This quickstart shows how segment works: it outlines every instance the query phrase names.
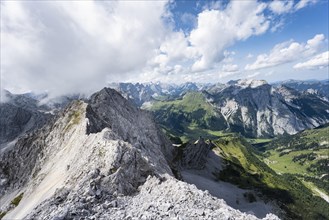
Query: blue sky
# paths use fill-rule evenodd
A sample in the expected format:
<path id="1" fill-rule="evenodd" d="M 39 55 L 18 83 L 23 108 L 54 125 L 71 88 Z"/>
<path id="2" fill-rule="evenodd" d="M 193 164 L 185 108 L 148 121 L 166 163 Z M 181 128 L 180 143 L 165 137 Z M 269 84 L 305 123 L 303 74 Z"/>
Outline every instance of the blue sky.
<path id="1" fill-rule="evenodd" d="M 257 36 L 252 36 L 245 40 L 237 42 L 226 50 L 231 50 L 235 52 L 236 62 L 241 65 L 245 65 L 249 62 L 244 58 L 249 55 L 257 56 L 257 54 L 267 53 L 277 44 L 287 41 L 292 40 L 299 42 L 305 42 L 318 34 L 322 34 L 326 37 L 320 51 L 327 51 L 328 49 L 328 1 L 310 1 L 306 6 L 298 10 L 285 13 L 278 15 L 269 10 L 264 13 L 270 16 L 274 16 L 273 21 L 281 24 L 277 30 L 268 31 L 261 35 Z M 197 26 L 197 15 L 206 9 L 211 10 L 215 8 L 211 6 L 218 4 L 220 6 L 214 9 L 222 10 L 230 1 L 177 1 L 173 4 L 172 11 L 175 22 L 175 30 L 182 30 L 187 33 Z M 310 79 L 328 79 L 328 68 L 312 69 L 294 70 L 292 64 L 288 65 L 281 65 L 265 70 L 259 71 L 259 75 L 254 78 L 265 79 L 269 81 L 278 81 L 292 78 L 305 80 Z M 225 79 L 234 77 L 239 78 L 243 78 L 246 74 L 242 73 L 235 76 L 224 77 Z M 188 23 L 184 22 L 184 17 L 189 18 L 192 22 Z M 300 1 L 292 1 L 295 6 Z M 265 1 L 264 2 L 270 3 L 273 1 Z"/>
<path id="2" fill-rule="evenodd" d="M 111 82 L 125 81 L 138 82 L 158 81 L 180 83 L 188 81 L 201 82 L 224 82 L 238 78 L 264 79 L 271 82 L 289 79 L 328 79 L 328 0 L 262 1 L 243 0 L 239 1 L 165 1 L 5 1 L 1 1 L 1 87 L 15 92 L 34 91 L 48 91 L 56 95 L 75 92 L 92 92 Z"/>

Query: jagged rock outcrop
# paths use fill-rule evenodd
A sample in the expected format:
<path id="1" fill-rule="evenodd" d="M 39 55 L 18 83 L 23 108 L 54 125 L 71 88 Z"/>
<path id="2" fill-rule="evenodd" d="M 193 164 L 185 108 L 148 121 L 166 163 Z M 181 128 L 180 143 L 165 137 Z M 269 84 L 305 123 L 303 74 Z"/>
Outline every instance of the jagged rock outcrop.
<path id="1" fill-rule="evenodd" d="M 189 142 L 186 146 L 183 151 L 183 154 L 181 162 L 182 167 L 186 168 L 187 169 L 203 169 L 207 160 L 208 154 L 210 151 L 213 146 L 214 148 L 214 146 L 211 141 L 205 141 L 201 136 L 198 140 L 193 143 Z"/>
<path id="2" fill-rule="evenodd" d="M 86 110 L 86 117 L 88 118 L 89 122 L 87 126 L 87 133 L 95 133 L 99 132 L 106 127 L 111 129 L 115 133 L 119 134 L 124 141 L 135 144 L 137 148 L 144 148 L 147 146 L 160 146 L 169 162 L 172 160 L 171 144 L 169 141 L 160 130 L 154 121 L 151 114 L 149 112 L 141 110 L 136 107 L 127 100 L 122 97 L 118 92 L 114 92 L 114 90 L 107 88 L 105 88 L 91 97 Z M 153 150 L 151 148 L 147 150 Z"/>
<path id="3" fill-rule="evenodd" d="M 229 207 L 221 200 L 216 199 L 207 194 L 185 183 L 180 182 L 174 178 L 170 166 L 172 158 L 172 145 L 157 127 L 149 113 L 139 110 L 133 106 L 114 90 L 105 88 L 92 96 L 88 103 L 81 101 L 76 101 L 72 103 L 52 121 L 41 129 L 19 140 L 13 148 L 1 155 L 0 176 L 4 183 L 1 187 L 1 210 L 8 212 L 3 219 L 65 219 L 70 218 L 74 219 L 85 218 L 93 219 L 170 218 L 176 217 L 185 218 L 204 218 L 231 217 L 237 219 L 255 219 L 255 216 L 244 214 Z M 266 219 L 276 219 L 274 215 L 269 215 Z M 23 198 L 17 203 L 17 195 Z M 15 200 L 16 207 L 11 203 Z"/>

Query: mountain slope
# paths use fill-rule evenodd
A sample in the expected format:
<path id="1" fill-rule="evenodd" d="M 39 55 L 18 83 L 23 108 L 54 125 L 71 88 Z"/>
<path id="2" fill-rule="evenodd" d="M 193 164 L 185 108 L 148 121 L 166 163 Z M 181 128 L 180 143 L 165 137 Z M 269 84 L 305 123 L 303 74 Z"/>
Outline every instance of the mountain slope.
<path id="1" fill-rule="evenodd" d="M 105 88 L 92 96 L 88 103 L 81 101 L 75 101 L 53 120 L 40 130 L 19 140 L 11 150 L 1 155 L 0 165 L 1 185 L 1 209 L 5 219 L 20 218 L 61 219 L 92 218 L 97 219 L 154 218 L 169 219 L 174 217 L 187 218 L 215 218 L 258 219 L 254 216 L 242 213 L 227 206 L 225 202 L 197 189 L 189 184 L 177 181 L 173 176 L 170 164 L 173 156 L 171 144 L 157 127 L 149 113 L 141 111 L 132 105 L 114 90 Z M 268 215 L 266 219 L 278 219 L 272 215 Z"/>
<path id="2" fill-rule="evenodd" d="M 231 131 L 238 132 L 248 137 L 272 137 L 284 134 L 293 134 L 304 129 L 318 126 L 329 121 L 329 102 L 323 100 L 312 94 L 302 94 L 294 90 L 287 87 L 283 87 L 275 88 L 263 81 L 249 80 L 240 80 L 236 82 L 232 82 L 218 93 L 209 94 L 208 99 L 212 100 L 211 102 L 220 109 L 228 124 Z"/>
<path id="3" fill-rule="evenodd" d="M 8 143 L 13 141 L 20 136 L 24 135 L 26 132 L 30 132 L 36 129 L 41 127 L 52 117 L 51 114 L 45 113 L 44 109 L 38 105 L 38 101 L 32 98 L 28 97 L 24 95 L 14 95 L 7 91 L 3 91 L 6 97 L 6 102 L 0 104 L 0 149 L 6 147 Z"/>
<path id="4" fill-rule="evenodd" d="M 307 188 L 299 179 L 291 175 L 279 175 L 258 158 L 256 153 L 249 144 L 242 138 L 237 135 L 228 135 L 217 140 L 211 141 L 207 141 L 199 140 L 193 144 L 191 143 L 181 146 L 182 174 L 183 179 L 190 183 L 194 184 L 199 188 L 207 190 L 212 194 L 216 196 L 222 196 L 232 207 L 246 211 L 248 210 L 260 216 L 270 210 L 284 219 L 329 219 L 329 213 L 325 210 L 329 210 L 329 204 L 318 196 L 313 195 L 312 191 Z"/>
<path id="5" fill-rule="evenodd" d="M 197 138 L 204 128 L 212 131 L 221 130 L 226 128 L 224 119 L 220 112 L 210 104 L 207 101 L 203 94 L 198 92 L 191 92 L 184 95 L 181 99 L 177 99 L 173 101 L 162 101 L 156 102 L 148 109 L 154 112 L 155 118 L 158 122 L 168 130 L 172 132 L 177 136 L 183 136 L 190 137 L 195 135 L 195 138 Z"/>
<path id="6" fill-rule="evenodd" d="M 278 175 L 259 159 L 257 158 L 255 153 L 249 144 L 241 138 L 232 136 L 234 137 L 226 137 L 222 138 L 218 141 L 214 142 L 220 153 L 229 163 L 223 171 L 218 174 L 219 179 L 228 181 L 237 184 L 243 188 L 254 188 L 258 190 L 266 197 L 278 200 L 280 208 L 286 212 L 283 218 L 290 219 L 329 219 L 329 212 L 325 211 L 329 209 L 329 204 L 320 197 L 314 195 L 312 191 L 305 187 L 303 183 L 298 179 L 291 175 Z"/>
<path id="7" fill-rule="evenodd" d="M 302 180 L 306 182 L 306 186 L 309 183 L 315 184 L 315 186 L 310 186 L 311 190 L 317 187 L 322 190 L 329 196 L 329 177 L 328 175 L 329 171 L 328 167 L 329 159 L 329 128 L 328 124 L 317 128 L 306 130 L 297 134 L 276 139 L 264 146 L 264 161 L 274 170 L 279 173 L 285 173 L 294 174 Z"/>

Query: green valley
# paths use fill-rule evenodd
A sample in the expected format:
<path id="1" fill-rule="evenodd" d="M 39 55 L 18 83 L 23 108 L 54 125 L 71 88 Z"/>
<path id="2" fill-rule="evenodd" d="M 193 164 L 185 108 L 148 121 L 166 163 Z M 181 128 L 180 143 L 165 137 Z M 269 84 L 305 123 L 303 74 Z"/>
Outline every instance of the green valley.
<path id="1" fill-rule="evenodd" d="M 207 138 L 215 138 L 224 135 L 223 131 L 226 127 L 225 121 L 218 110 L 206 101 L 206 99 L 202 93 L 198 92 L 190 92 L 179 99 L 168 101 L 155 101 L 148 109 L 154 113 L 156 119 L 168 133 L 174 136 L 178 136 L 185 142 L 192 138 L 196 139 L 200 136 Z"/>
<path id="2" fill-rule="evenodd" d="M 328 196 L 329 192 L 329 148 L 329 125 L 327 124 L 314 129 L 309 129 L 294 135 L 278 138 L 264 146 L 265 150 L 263 154 L 263 158 L 265 163 L 279 174 L 293 174 L 301 180 L 311 189 L 317 194 L 319 190 L 325 192 Z"/>
<path id="3" fill-rule="evenodd" d="M 276 199 L 280 205 L 280 208 L 286 212 L 285 215 L 287 219 L 329 219 L 329 212 L 323 212 L 323 210 L 329 210 L 329 204 L 319 197 L 314 194 L 300 179 L 294 175 L 288 174 L 278 174 L 261 160 L 257 155 L 258 154 L 248 142 L 242 137 L 238 135 L 229 135 L 213 141 L 216 147 L 213 150 L 217 152 L 227 163 L 226 168 L 216 175 L 219 180 L 230 182 L 242 188 L 249 189 L 253 189 L 260 192 L 264 196 L 269 199 Z"/>

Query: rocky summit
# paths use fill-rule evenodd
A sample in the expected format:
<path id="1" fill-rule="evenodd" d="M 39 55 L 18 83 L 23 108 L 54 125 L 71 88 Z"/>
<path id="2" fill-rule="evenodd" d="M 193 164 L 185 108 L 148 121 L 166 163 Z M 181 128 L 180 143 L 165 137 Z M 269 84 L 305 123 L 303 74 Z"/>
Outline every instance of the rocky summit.
<path id="1" fill-rule="evenodd" d="M 6 219 L 152 219 L 258 219 L 254 215 L 243 213 L 228 206 L 223 200 L 213 197 L 206 191 L 201 191 L 194 186 L 176 179 L 173 174 L 175 167 L 173 158 L 174 150 L 171 143 L 158 127 L 149 113 L 135 107 L 114 90 L 105 88 L 93 95 L 86 101 L 77 100 L 73 102 L 40 129 L 29 133 L 20 138 L 13 147 L 1 153 L 0 166 L 0 178 L 1 218 Z M 274 214 L 268 214 L 264 219 L 278 219 Z M 195 156 L 186 154 L 186 163 Z M 200 157 L 200 164 L 204 163 Z"/>

